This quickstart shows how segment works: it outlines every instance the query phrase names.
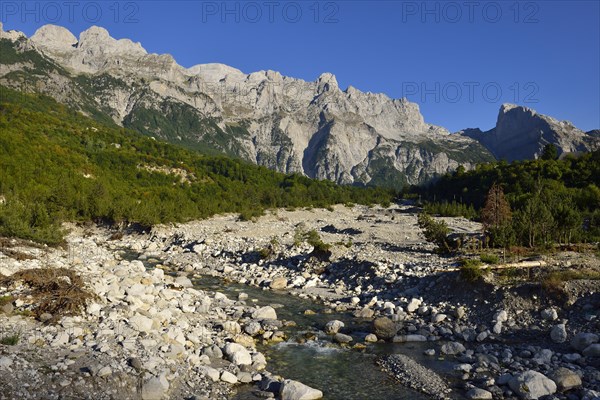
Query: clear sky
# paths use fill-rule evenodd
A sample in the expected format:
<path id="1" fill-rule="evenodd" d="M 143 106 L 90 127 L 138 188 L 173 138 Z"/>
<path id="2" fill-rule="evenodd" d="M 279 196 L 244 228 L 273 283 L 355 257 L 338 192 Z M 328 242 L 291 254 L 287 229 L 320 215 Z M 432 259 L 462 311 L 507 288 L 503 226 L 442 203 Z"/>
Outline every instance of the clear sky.
<path id="1" fill-rule="evenodd" d="M 441 125 L 453 132 L 470 126 L 488 129 L 494 126 L 500 105 L 505 102 L 527 106 L 561 120 L 567 119 L 585 131 L 600 128 L 600 1 L 501 1 L 312 1 L 117 1 L 50 1 L 28 2 L 4 0 L 0 4 L 0 16 L 5 28 L 21 30 L 29 36 L 47 22 L 65 26 L 76 35 L 91 25 L 104 26 L 115 38 L 128 38 L 140 42 L 150 52 L 172 54 L 182 66 L 216 62 L 227 64 L 247 72 L 269 69 L 294 77 L 312 81 L 325 71 L 335 74 L 342 90 L 351 85 L 363 91 L 382 92 L 394 98 L 405 97 L 419 104 L 427 122 Z"/>

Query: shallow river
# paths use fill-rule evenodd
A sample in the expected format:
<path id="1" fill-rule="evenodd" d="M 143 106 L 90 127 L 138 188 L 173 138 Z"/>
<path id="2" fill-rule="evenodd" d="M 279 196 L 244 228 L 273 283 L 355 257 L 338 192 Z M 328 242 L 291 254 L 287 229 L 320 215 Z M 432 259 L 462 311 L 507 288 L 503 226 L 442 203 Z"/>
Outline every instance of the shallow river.
<path id="1" fill-rule="evenodd" d="M 273 345 L 259 345 L 258 349 L 267 357 L 269 371 L 287 378 L 298 380 L 323 392 L 325 400 L 359 400 L 427 399 L 428 397 L 399 385 L 375 365 L 376 355 L 383 354 L 403 353 L 439 373 L 449 373 L 452 363 L 423 355 L 425 349 L 433 347 L 432 343 L 416 343 L 404 344 L 380 343 L 368 345 L 366 350 L 343 349 L 331 343 L 331 338 L 321 332 L 326 322 L 335 319 L 343 321 L 346 325 L 342 332 L 351 332 L 356 341 L 368 333 L 368 324 L 357 321 L 349 314 L 325 313 L 325 307 L 309 300 L 301 299 L 283 292 L 265 291 L 255 287 L 232 283 L 226 283 L 218 278 L 205 276 L 194 281 L 198 289 L 221 292 L 236 300 L 239 293 L 243 292 L 249 295 L 248 302 L 254 300 L 257 305 L 275 305 L 279 320 L 294 320 L 298 326 L 283 328 L 289 337 L 289 341 Z M 318 340 L 310 340 L 300 344 L 297 340 L 307 332 L 317 333 Z M 245 387 L 235 399 L 254 399 Z M 306 309 L 314 310 L 316 315 L 304 315 Z"/>

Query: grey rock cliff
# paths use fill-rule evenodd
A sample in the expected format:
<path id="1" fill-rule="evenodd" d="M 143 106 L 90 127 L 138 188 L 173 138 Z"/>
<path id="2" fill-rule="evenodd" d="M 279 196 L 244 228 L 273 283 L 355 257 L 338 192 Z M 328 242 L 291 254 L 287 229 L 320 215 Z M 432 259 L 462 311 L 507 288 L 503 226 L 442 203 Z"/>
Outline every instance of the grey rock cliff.
<path id="1" fill-rule="evenodd" d="M 131 127 L 151 136 L 201 149 L 207 148 L 241 157 L 255 163 L 287 173 L 301 173 L 313 178 L 328 179 L 341 183 L 373 183 L 395 185 L 416 184 L 454 169 L 459 165 L 469 168 L 477 162 L 494 158 L 476 140 L 460 135 L 451 135 L 446 129 L 426 123 L 417 105 L 404 99 L 392 99 L 382 94 L 364 93 L 352 87 L 342 90 L 333 74 L 325 73 L 312 82 L 286 77 L 275 71 L 261 71 L 248 74 L 223 64 L 203 64 L 188 68 L 181 67 L 170 55 L 148 54 L 140 44 L 127 39 L 113 39 L 104 28 L 92 27 L 81 33 L 78 39 L 65 28 L 46 24 L 26 42 L 57 66 L 54 71 L 45 75 L 42 91 L 87 113 L 94 108 L 110 116 L 115 123 Z M 5 66 L 0 66 L 0 83 L 11 85 Z"/>
<path id="2" fill-rule="evenodd" d="M 478 129 L 469 129 L 459 132 L 464 136 L 478 140 L 499 159 L 504 159 L 508 161 L 537 158 L 541 155 L 544 147 L 548 144 L 555 144 L 560 154 L 595 150 L 600 147 L 599 137 L 579 130 L 568 121 L 559 121 L 546 115 L 538 114 L 535 110 L 511 104 L 502 104 L 495 128 L 485 132 Z"/>

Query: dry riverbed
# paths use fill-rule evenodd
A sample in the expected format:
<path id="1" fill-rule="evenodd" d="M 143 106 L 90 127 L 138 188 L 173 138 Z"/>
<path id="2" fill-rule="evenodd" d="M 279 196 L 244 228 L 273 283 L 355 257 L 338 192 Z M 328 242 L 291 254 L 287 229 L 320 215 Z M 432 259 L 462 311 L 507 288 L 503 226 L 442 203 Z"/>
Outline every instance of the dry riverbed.
<path id="1" fill-rule="evenodd" d="M 176 226 L 160 226 L 147 233 L 127 231 L 122 235 L 100 227 L 71 227 L 67 249 L 50 249 L 5 239 L 0 248 L 0 273 L 5 277 L 31 269 L 60 271 L 65 268 L 81 277 L 89 297 L 82 315 L 65 316 L 36 308 L 38 297 L 26 280 L 0 280 L 0 291 L 0 395 L 0 399 L 54 398 L 127 399 L 195 398 L 230 399 L 239 385 L 253 385 L 253 395 L 286 399 L 319 398 L 320 391 L 270 374 L 265 356 L 256 350 L 256 342 L 278 342 L 287 339 L 282 329 L 290 322 L 278 319 L 276 308 L 257 306 L 243 295 L 231 299 L 222 293 L 195 289 L 191 281 L 210 274 L 234 282 L 285 292 L 322 303 L 335 312 L 351 314 L 362 321 L 376 321 L 369 336 L 360 335 L 335 321 L 322 327 L 337 345 L 355 352 L 375 340 L 428 343 L 427 355 L 455 362 L 454 371 L 446 377 L 432 373 L 403 373 L 401 367 L 414 362 L 404 357 L 383 357 L 379 364 L 400 382 L 425 392 L 443 387 L 437 397 L 498 398 L 537 398 L 548 395 L 571 399 L 592 399 L 600 388 L 599 300 L 596 280 L 568 282 L 564 298 L 552 298 L 534 281 L 538 270 L 529 271 L 532 283 L 507 284 L 512 275 L 491 276 L 476 284 L 463 281 L 458 272 L 449 272 L 457 260 L 436 255 L 420 235 L 415 214 L 409 207 L 372 208 L 336 206 L 333 212 L 321 209 L 271 212 L 257 220 L 241 222 L 232 214 Z M 551 269 L 599 269 L 596 255 L 563 253 L 544 260 Z M 314 229 L 331 248 L 328 260 L 299 238 L 299 234 Z M 446 219 L 453 231 L 466 237 L 477 235 L 480 225 L 463 219 Z M 76 278 L 56 272 L 51 290 L 73 290 Z"/>

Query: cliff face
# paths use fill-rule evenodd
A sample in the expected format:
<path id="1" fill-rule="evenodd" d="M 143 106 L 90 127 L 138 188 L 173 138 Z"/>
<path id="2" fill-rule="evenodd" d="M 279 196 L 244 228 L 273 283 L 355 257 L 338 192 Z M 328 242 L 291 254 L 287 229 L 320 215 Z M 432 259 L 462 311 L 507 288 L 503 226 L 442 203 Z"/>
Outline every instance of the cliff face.
<path id="1" fill-rule="evenodd" d="M 461 135 L 451 135 L 443 128 L 425 123 L 417 105 L 404 99 L 392 99 L 382 94 L 364 93 L 352 87 L 340 89 L 334 75 L 325 72 L 314 83 L 287 77 L 275 71 L 261 71 L 247 74 L 223 64 L 206 64 L 184 69 L 169 55 L 148 54 L 141 45 L 126 39 L 114 40 L 104 28 L 92 27 L 77 37 L 63 27 L 47 25 L 39 29 L 29 40 L 17 32 L 1 33 L 5 47 L 10 47 L 16 55 L 12 63 L 0 61 L 0 83 L 11 86 L 21 85 L 23 77 L 38 90 L 86 113 L 109 115 L 114 122 L 137 130 L 154 137 L 206 151 L 227 153 L 280 171 L 301 173 L 313 178 L 328 179 L 341 183 L 417 184 L 462 165 L 469 168 L 476 162 L 493 159 L 491 154 L 475 140 Z"/>
<path id="2" fill-rule="evenodd" d="M 553 144 L 557 147 L 559 154 L 594 150 L 600 147 L 600 138 L 592 132 L 586 133 L 578 129 L 567 121 L 559 121 L 551 117 L 540 114 L 531 109 L 510 104 L 503 104 L 500 110 L 495 128 L 485 132 L 478 129 L 468 129 L 461 132 L 462 135 L 478 140 L 497 158 L 509 161 L 536 158 L 541 155 L 544 147 L 548 144 Z"/>

